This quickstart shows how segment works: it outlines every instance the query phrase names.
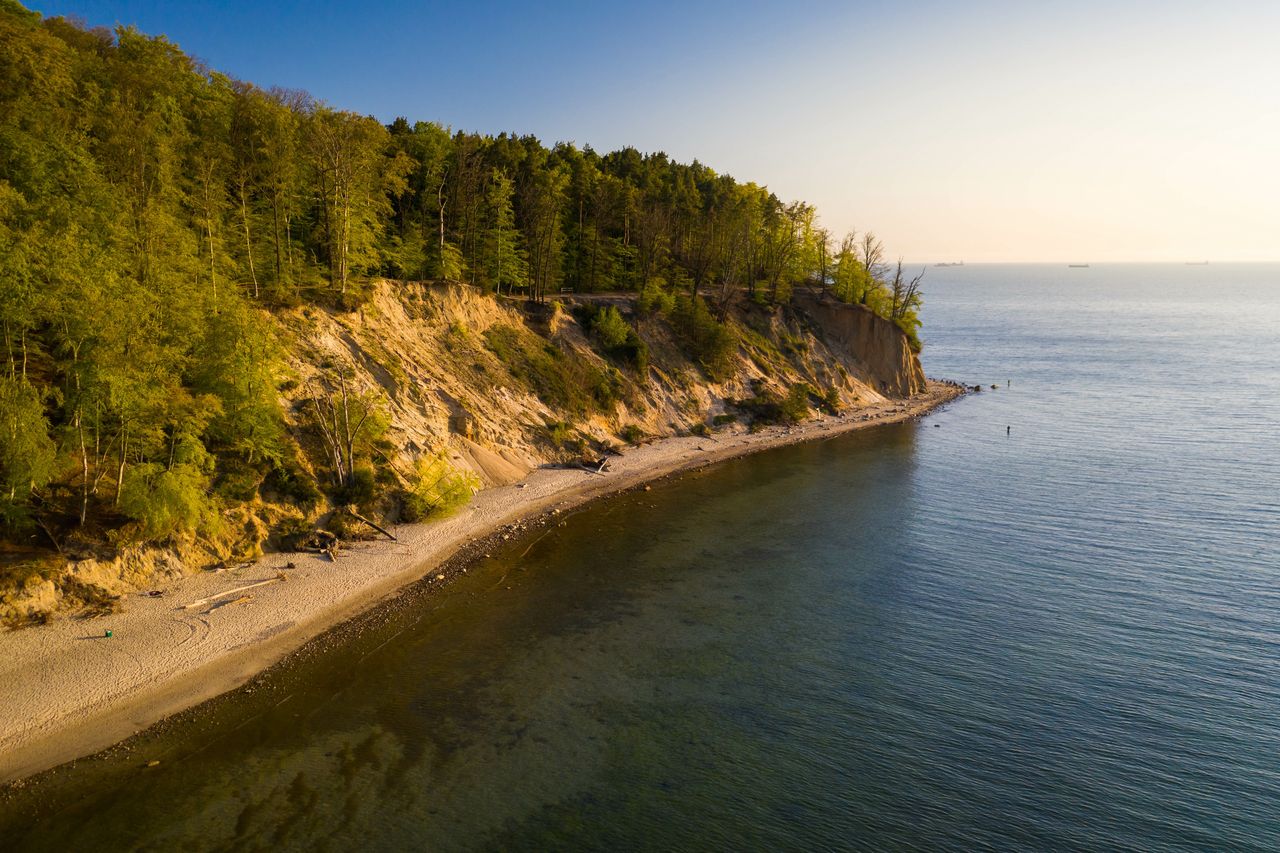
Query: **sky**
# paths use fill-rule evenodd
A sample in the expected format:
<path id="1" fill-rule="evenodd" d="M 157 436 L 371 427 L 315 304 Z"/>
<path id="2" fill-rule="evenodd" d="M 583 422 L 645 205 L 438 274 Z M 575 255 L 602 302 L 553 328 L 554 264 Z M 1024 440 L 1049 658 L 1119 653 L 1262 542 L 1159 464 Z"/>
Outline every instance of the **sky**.
<path id="1" fill-rule="evenodd" d="M 79 18 L 91 26 L 125 24 L 169 38 L 216 70 L 261 85 L 305 89 L 330 104 L 390 121 L 399 115 L 471 131 L 533 133 L 545 142 L 568 141 L 604 152 L 628 145 L 691 160 L 817 206 L 823 224 L 834 232 L 873 230 L 883 239 L 891 256 L 922 262 L 1280 261 L 1280 2 L 1124 2 L 751 2 L 450 2 L 241 2 L 27 0 L 38 12 Z"/>

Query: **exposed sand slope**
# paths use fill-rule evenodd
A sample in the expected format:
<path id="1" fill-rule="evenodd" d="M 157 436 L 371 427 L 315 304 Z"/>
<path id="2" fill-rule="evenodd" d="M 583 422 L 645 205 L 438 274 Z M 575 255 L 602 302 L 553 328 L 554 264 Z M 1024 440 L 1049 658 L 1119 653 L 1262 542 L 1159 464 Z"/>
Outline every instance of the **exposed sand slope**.
<path id="1" fill-rule="evenodd" d="M 886 402 L 836 418 L 821 418 L 798 427 L 769 429 L 758 433 L 722 432 L 711 438 L 683 437 L 662 439 L 613 459 L 610 474 L 600 477 L 581 470 L 537 469 L 518 484 L 483 490 L 470 506 L 454 517 L 433 523 L 402 526 L 395 531 L 399 540 L 361 543 L 344 552 L 338 562 L 306 554 L 275 554 L 242 569 L 184 577 L 164 589 L 162 597 L 129 596 L 122 614 L 83 620 L 65 620 L 0 636 L 0 780 L 18 778 L 101 749 L 148 726 L 167 715 L 234 688 L 308 640 L 426 574 L 464 543 L 508 523 L 556 507 L 564 508 L 678 470 L 781 445 L 914 417 L 962 393 L 954 386 L 931 382 L 926 393 L 905 401 Z M 508 480 L 519 472 L 516 462 L 468 445 L 492 480 Z M 275 577 L 289 560 L 297 564 L 284 581 L 268 583 L 186 610 L 185 605 Z"/>

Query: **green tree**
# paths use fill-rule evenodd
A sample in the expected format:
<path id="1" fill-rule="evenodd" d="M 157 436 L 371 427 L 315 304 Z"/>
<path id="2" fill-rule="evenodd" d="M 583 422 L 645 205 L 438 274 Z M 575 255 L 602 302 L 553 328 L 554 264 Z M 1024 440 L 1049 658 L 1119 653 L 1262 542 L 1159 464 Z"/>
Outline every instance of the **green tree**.
<path id="1" fill-rule="evenodd" d="M 0 376 L 0 523 L 12 528 L 22 526 L 28 518 L 30 494 L 52 480 L 55 458 L 55 446 L 49 434 L 48 425 L 38 391 L 23 379 Z"/>
<path id="2" fill-rule="evenodd" d="M 342 296 L 346 296 L 353 270 L 377 266 L 376 246 L 381 235 L 382 219 L 391 208 L 386 193 L 388 183 L 404 181 L 404 160 L 393 169 L 383 154 L 388 142 L 388 131 L 373 119 L 316 105 L 308 117 L 305 130 L 318 190 L 322 244 L 329 264 L 330 283 Z"/>
<path id="3" fill-rule="evenodd" d="M 508 295 L 518 288 L 523 289 L 529 285 L 529 267 L 520 243 L 521 236 L 515 225 L 513 204 L 514 190 L 512 181 L 496 169 L 492 172 L 486 198 L 489 221 L 484 240 L 483 264 L 488 281 L 500 295 L 505 284 Z"/>
<path id="4" fill-rule="evenodd" d="M 283 454 L 283 427 L 276 388 L 281 369 L 281 355 L 267 316 L 237 300 L 210 320 L 196 350 L 191 383 L 197 392 L 211 395 L 219 401 L 219 409 L 208 425 L 206 436 L 212 446 L 220 451 L 234 454 L 251 463 L 264 462 L 278 464 Z"/>

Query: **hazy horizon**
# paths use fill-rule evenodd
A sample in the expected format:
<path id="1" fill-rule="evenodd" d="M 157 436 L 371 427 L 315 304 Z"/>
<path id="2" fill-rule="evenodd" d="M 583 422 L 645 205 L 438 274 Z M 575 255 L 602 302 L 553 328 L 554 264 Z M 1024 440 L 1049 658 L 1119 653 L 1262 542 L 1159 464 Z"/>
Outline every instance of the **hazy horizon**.
<path id="1" fill-rule="evenodd" d="M 426 9 L 398 0 L 373 15 L 328 4 L 161 3 L 52 0 L 32 4 L 39 12 L 79 17 L 92 26 L 123 23 L 166 36 L 219 71 L 262 85 L 305 89 L 327 103 L 389 121 L 399 116 L 485 133 L 509 131 L 606 151 L 629 145 L 693 161 L 814 204 L 833 233 L 870 228 L 882 237 L 890 254 L 923 262 L 1280 262 L 1280 172 L 1272 164 L 1280 143 L 1280 114 L 1271 101 L 1280 87 L 1280 56 L 1268 42 L 1280 25 L 1280 7 L 1238 1 L 1207 9 L 1188 3 L 1079 4 L 1031 8 L 1010 4 L 811 4 L 804 9 L 716 2 L 688 10 L 666 2 L 619 10 L 574 3 L 542 10 L 495 2 Z"/>

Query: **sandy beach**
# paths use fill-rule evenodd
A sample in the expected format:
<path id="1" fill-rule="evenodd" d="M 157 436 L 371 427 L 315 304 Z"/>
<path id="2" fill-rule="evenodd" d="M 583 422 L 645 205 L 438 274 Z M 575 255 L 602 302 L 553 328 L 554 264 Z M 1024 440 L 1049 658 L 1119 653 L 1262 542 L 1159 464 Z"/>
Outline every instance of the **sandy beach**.
<path id="1" fill-rule="evenodd" d="M 962 394 L 958 386 L 930 381 L 927 393 L 790 427 L 772 427 L 753 434 L 738 427 L 707 437 L 671 437 L 625 451 L 603 476 L 572 469 L 538 469 L 516 485 L 482 491 L 468 507 L 449 519 L 395 528 L 396 540 L 366 541 L 345 546 L 337 563 L 313 554 L 277 553 L 245 567 L 190 576 L 162 590 L 162 596 L 129 595 L 120 613 L 89 619 L 65 618 L 46 625 L 0 634 L 0 769 L 0 781 L 18 779 L 99 750 L 141 731 L 167 716 L 234 689 L 312 639 L 424 577 L 465 544 L 510 525 L 555 512 L 676 472 L 775 447 L 916 417 Z"/>

